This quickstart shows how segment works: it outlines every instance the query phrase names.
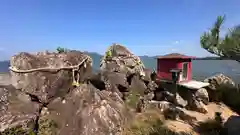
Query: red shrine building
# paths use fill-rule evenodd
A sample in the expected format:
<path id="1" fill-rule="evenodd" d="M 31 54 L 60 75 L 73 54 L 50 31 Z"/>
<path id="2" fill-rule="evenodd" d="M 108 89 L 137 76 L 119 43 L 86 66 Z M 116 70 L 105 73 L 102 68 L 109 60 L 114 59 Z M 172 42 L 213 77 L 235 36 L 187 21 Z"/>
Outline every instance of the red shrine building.
<path id="1" fill-rule="evenodd" d="M 191 56 L 187 56 L 177 53 L 171 53 L 173 54 L 169 54 L 162 56 L 158 57 L 157 60 L 157 73 L 158 79 L 168 81 L 172 81 L 172 74 L 171 70 L 180 70 L 180 72 L 179 76 L 177 80 L 178 83 L 182 82 L 186 82 L 191 80 L 192 74 L 192 58 L 196 58 Z"/>

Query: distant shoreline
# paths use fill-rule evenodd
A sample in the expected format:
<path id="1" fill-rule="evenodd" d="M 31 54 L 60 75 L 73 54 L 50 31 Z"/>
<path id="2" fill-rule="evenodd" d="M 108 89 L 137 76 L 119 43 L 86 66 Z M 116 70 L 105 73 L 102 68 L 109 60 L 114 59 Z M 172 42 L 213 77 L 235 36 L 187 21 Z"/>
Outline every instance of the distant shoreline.
<path id="1" fill-rule="evenodd" d="M 230 60 L 232 59 L 221 57 L 203 57 L 199 58 L 200 57 L 196 58 L 193 58 L 193 60 Z"/>

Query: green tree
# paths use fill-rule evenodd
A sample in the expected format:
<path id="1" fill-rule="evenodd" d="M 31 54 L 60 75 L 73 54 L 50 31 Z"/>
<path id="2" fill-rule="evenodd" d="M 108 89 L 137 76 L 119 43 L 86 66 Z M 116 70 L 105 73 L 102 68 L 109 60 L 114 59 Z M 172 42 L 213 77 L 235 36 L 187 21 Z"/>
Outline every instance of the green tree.
<path id="1" fill-rule="evenodd" d="M 61 47 L 59 47 L 56 49 L 58 53 L 68 52 L 67 51 L 69 50 Z"/>
<path id="2" fill-rule="evenodd" d="M 213 54 L 217 55 L 221 57 L 228 58 L 240 62 L 240 25 L 238 25 L 231 29 L 229 29 L 229 31 L 225 36 L 221 38 L 220 35 L 220 31 L 221 27 L 225 20 L 225 16 L 218 16 L 213 26 L 209 32 L 203 32 L 205 33 L 201 36 L 200 43 L 202 48 Z"/>

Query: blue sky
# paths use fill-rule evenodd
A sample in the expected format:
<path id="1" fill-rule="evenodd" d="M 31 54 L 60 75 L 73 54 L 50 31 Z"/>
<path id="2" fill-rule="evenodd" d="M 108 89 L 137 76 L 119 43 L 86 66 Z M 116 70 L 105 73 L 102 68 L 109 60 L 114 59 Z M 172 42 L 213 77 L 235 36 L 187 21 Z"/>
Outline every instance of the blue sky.
<path id="1" fill-rule="evenodd" d="M 35 52 L 45 50 L 53 50 L 58 46 L 85 51 L 103 53 L 110 44 L 114 42 L 124 45 L 137 55 L 160 55 L 175 52 L 183 53 L 188 55 L 201 56 L 208 56 L 211 54 L 200 48 L 199 39 L 201 33 L 210 28 L 217 15 L 227 14 L 227 20 L 222 30 L 240 23 L 240 12 L 239 8 L 240 0 L 0 0 L 0 60 L 7 59 L 12 55 L 20 51 Z"/>

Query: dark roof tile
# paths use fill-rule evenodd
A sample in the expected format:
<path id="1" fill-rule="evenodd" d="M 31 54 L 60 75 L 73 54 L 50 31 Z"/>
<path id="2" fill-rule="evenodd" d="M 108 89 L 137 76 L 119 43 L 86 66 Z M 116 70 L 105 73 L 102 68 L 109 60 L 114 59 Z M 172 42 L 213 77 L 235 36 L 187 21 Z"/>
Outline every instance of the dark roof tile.
<path id="1" fill-rule="evenodd" d="M 176 59 L 181 58 L 179 59 L 183 59 L 196 58 L 192 56 L 187 56 L 182 54 L 176 53 L 172 53 L 170 54 L 169 54 L 157 57 L 159 59 L 174 59 L 172 58 Z"/>

